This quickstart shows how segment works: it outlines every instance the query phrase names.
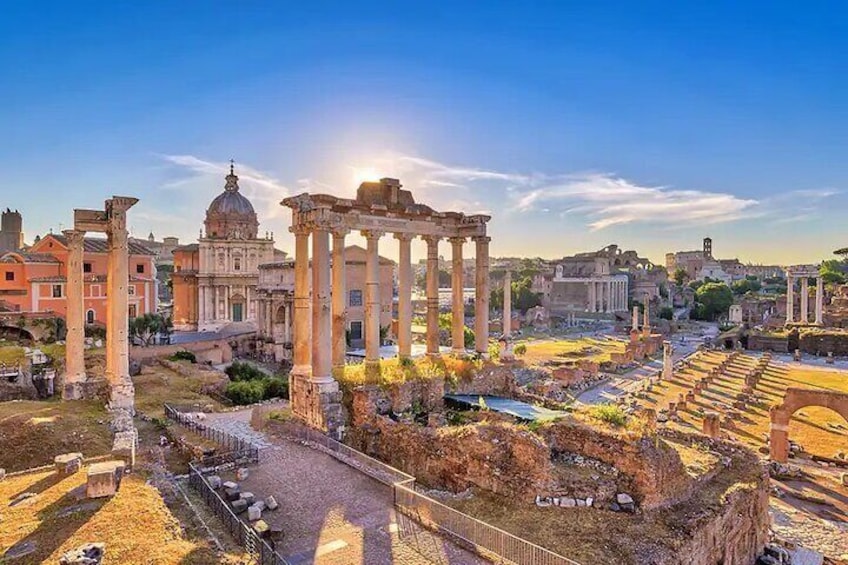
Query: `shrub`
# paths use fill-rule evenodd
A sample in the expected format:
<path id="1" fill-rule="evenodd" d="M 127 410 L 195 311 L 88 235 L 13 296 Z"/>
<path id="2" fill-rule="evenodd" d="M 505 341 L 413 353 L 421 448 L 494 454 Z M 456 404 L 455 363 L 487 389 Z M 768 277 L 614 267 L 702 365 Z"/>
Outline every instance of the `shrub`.
<path id="1" fill-rule="evenodd" d="M 176 352 L 168 358 L 171 361 L 188 361 L 194 364 L 197 362 L 196 355 L 192 352 L 185 350 L 181 350 Z"/>
<path id="2" fill-rule="evenodd" d="M 627 417 L 622 408 L 616 405 L 608 404 L 596 405 L 589 410 L 589 415 L 594 418 L 605 422 L 615 426 L 624 426 L 626 423 Z"/>
<path id="3" fill-rule="evenodd" d="M 265 389 L 264 394 L 265 399 L 276 398 L 282 398 L 286 399 L 289 398 L 289 383 L 287 378 L 281 377 L 271 377 L 264 380 Z"/>
<path id="4" fill-rule="evenodd" d="M 268 376 L 264 372 L 248 363 L 235 361 L 224 371 L 233 382 L 263 380 Z"/>
<path id="5" fill-rule="evenodd" d="M 513 353 L 518 356 L 522 356 L 526 353 L 527 349 L 526 344 L 521 343 L 521 344 L 516 345 L 513 349 Z"/>
<path id="6" fill-rule="evenodd" d="M 262 401 L 265 395 L 265 384 L 261 381 L 257 380 L 255 381 L 244 381 L 232 382 L 228 384 L 226 389 L 225 394 L 235 405 L 242 405 L 252 404 Z"/>

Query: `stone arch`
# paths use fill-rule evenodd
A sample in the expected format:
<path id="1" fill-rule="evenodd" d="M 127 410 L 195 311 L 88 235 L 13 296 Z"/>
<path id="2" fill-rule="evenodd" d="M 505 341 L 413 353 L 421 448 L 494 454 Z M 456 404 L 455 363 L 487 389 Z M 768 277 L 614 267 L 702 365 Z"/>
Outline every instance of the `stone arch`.
<path id="1" fill-rule="evenodd" d="M 788 461 L 789 447 L 789 423 L 792 416 L 797 410 L 809 406 L 815 406 L 827 408 L 835 412 L 848 421 L 848 394 L 829 390 L 818 390 L 790 387 L 786 391 L 782 404 L 774 406 L 770 409 L 770 455 L 772 460 L 783 462 Z"/>

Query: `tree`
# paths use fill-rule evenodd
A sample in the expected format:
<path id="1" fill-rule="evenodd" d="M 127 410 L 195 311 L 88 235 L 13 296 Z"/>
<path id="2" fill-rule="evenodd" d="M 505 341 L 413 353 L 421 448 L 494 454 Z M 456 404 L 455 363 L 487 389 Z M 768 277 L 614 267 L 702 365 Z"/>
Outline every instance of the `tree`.
<path id="1" fill-rule="evenodd" d="M 696 290 L 696 301 L 699 305 L 696 309 L 696 314 L 699 318 L 711 321 L 714 321 L 718 315 L 726 313 L 733 302 L 733 294 L 730 288 L 726 284 L 710 282 L 702 285 Z"/>
<path id="2" fill-rule="evenodd" d="M 759 281 L 747 279 L 745 279 L 733 283 L 732 288 L 733 293 L 739 295 L 743 295 L 749 292 L 758 292 L 763 287 Z"/>
<path id="3" fill-rule="evenodd" d="M 658 318 L 668 320 L 673 320 L 673 308 L 666 306 L 660 309 L 658 316 Z"/>
<path id="4" fill-rule="evenodd" d="M 689 280 L 689 276 L 685 269 L 678 267 L 675 271 L 673 277 L 675 282 L 678 286 L 682 286 Z"/>
<path id="5" fill-rule="evenodd" d="M 833 252 L 834 254 L 842 257 L 844 261 L 848 261 L 848 247 L 844 247 L 836 250 Z"/>
<path id="6" fill-rule="evenodd" d="M 134 318 L 129 321 L 129 334 L 132 339 L 137 340 L 145 347 L 151 345 L 156 335 L 170 335 L 174 326 L 171 319 L 160 314 L 148 313 L 141 316 Z"/>
<path id="7" fill-rule="evenodd" d="M 848 266 L 844 261 L 834 260 L 827 260 L 822 262 L 820 269 L 820 274 L 824 283 L 829 284 L 845 284 L 848 280 L 848 276 L 846 276 L 846 270 L 848 270 Z"/>
<path id="8" fill-rule="evenodd" d="M 520 311 L 525 311 L 536 306 L 541 305 L 541 294 L 532 292 L 532 278 L 526 277 L 511 283 L 511 302 L 513 309 Z M 490 303 L 491 307 L 497 310 L 503 310 L 503 304 L 504 291 L 502 287 L 491 291 L 490 298 Z"/>

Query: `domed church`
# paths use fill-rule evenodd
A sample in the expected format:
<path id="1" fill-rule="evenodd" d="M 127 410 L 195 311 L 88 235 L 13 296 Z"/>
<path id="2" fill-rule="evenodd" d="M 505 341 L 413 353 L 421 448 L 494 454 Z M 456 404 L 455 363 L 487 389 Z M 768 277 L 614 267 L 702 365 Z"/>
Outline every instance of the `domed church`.
<path id="1" fill-rule="evenodd" d="M 172 276 L 174 297 L 173 318 L 175 329 L 182 331 L 217 331 L 232 323 L 256 323 L 258 298 L 256 291 L 260 265 L 274 261 L 274 241 L 267 234 L 260 239 L 258 218 L 252 204 L 239 190 L 238 179 L 231 163 L 230 172 L 225 178 L 224 191 L 212 200 L 206 212 L 203 231 L 197 243 L 179 247 L 174 250 L 174 272 Z"/>

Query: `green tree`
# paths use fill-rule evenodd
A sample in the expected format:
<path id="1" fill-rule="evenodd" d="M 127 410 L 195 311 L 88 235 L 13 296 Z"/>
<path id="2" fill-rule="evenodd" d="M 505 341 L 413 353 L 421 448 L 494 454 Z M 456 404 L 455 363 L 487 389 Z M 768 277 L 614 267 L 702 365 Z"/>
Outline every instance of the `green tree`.
<path id="1" fill-rule="evenodd" d="M 150 345 L 157 334 L 168 335 L 173 331 L 173 324 L 171 319 L 160 314 L 148 313 L 141 316 L 134 318 L 129 321 L 129 333 L 130 337 L 141 342 L 142 345 L 146 347 Z"/>
<path id="2" fill-rule="evenodd" d="M 689 280 L 689 276 L 685 269 L 678 267 L 675 271 L 673 277 L 675 282 L 678 286 L 682 286 Z"/>
<path id="3" fill-rule="evenodd" d="M 658 316 L 660 319 L 671 320 L 673 319 L 673 308 L 666 306 L 660 309 Z"/>
<path id="4" fill-rule="evenodd" d="M 760 282 L 756 280 L 751 280 L 746 278 L 746 279 L 734 282 L 731 288 L 734 294 L 743 295 L 749 292 L 757 292 L 761 290 L 762 286 Z"/>
<path id="5" fill-rule="evenodd" d="M 820 269 L 820 274 L 825 284 L 845 284 L 848 280 L 846 273 L 848 266 L 845 261 L 835 260 L 827 260 L 822 262 Z"/>
<path id="6" fill-rule="evenodd" d="M 696 290 L 696 300 L 698 304 L 698 308 L 696 308 L 696 315 L 702 319 L 713 321 L 721 314 L 726 313 L 733 302 L 733 294 L 730 288 L 726 284 L 710 282 L 702 285 Z"/>
<path id="7" fill-rule="evenodd" d="M 511 297 L 513 310 L 525 311 L 536 306 L 541 305 L 541 294 L 532 292 L 532 280 L 529 276 L 511 283 Z M 503 309 L 503 298 L 504 292 L 502 287 L 491 291 L 490 298 L 490 304 L 492 308 L 499 310 Z"/>

